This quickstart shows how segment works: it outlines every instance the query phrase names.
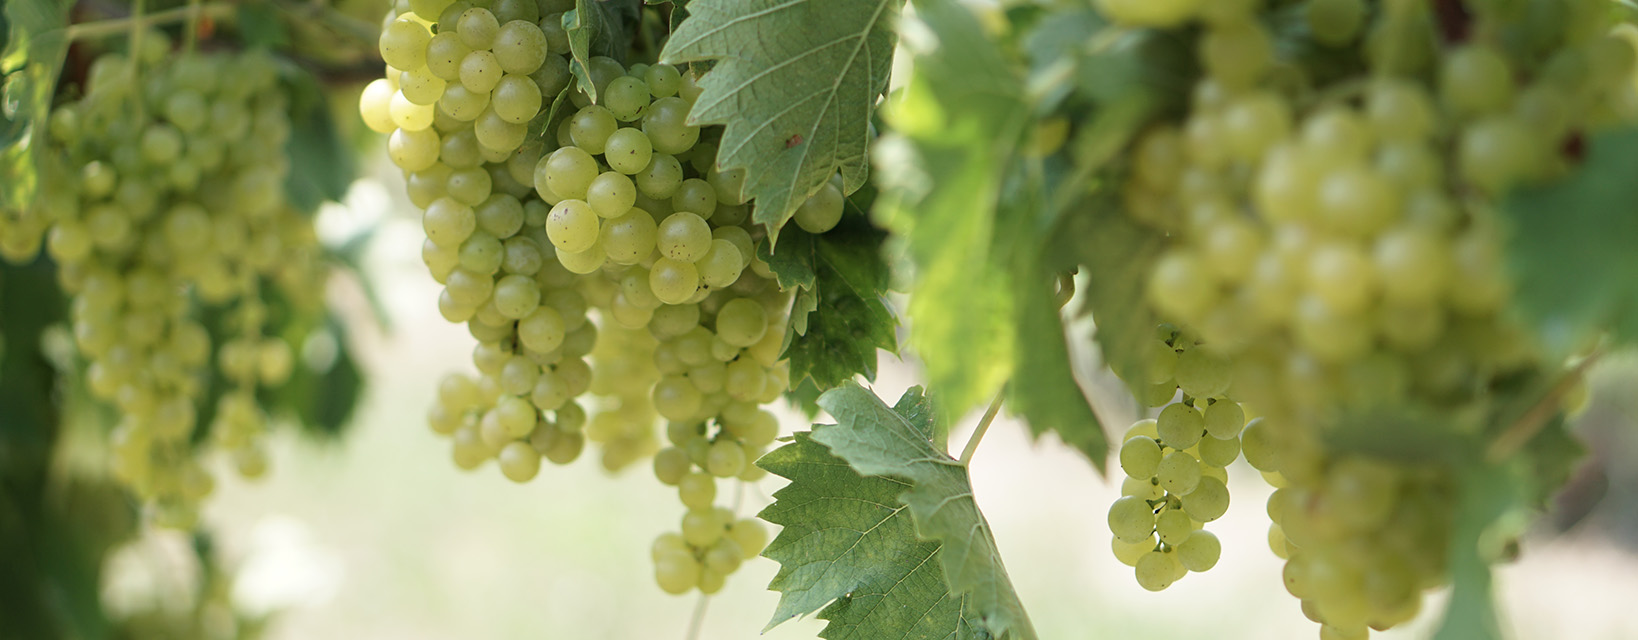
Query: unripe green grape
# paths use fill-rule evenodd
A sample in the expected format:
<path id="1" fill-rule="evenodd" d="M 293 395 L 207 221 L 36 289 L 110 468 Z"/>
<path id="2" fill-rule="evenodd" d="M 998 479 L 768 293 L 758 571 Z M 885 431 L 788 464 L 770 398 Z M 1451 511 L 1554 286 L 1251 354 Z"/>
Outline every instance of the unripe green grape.
<path id="1" fill-rule="evenodd" d="M 1386 298 L 1397 301 L 1415 301 L 1430 300 L 1443 290 L 1449 276 L 1449 259 L 1446 246 L 1442 240 L 1422 228 L 1414 226 L 1402 226 L 1388 231 L 1377 238 L 1372 255 L 1378 281 Z"/>
<path id="2" fill-rule="evenodd" d="M 423 221 L 424 230 L 428 238 L 440 246 L 455 247 L 466 240 L 476 228 L 476 217 L 472 208 L 447 197 L 434 201 L 424 214 Z"/>
<path id="3" fill-rule="evenodd" d="M 1210 272 L 1194 253 L 1174 248 L 1163 255 L 1155 262 L 1147 287 L 1148 299 L 1168 316 L 1184 320 L 1201 317 L 1213 301 L 1215 289 Z"/>
<path id="4" fill-rule="evenodd" d="M 591 155 L 581 148 L 571 146 L 560 148 L 544 158 L 537 167 L 534 176 L 537 189 L 543 184 L 560 198 L 571 199 L 583 199 L 591 183 L 599 174 L 596 161 Z"/>
<path id="5" fill-rule="evenodd" d="M 1149 538 L 1154 532 L 1155 515 L 1152 507 L 1144 500 L 1130 496 L 1125 496 L 1112 503 L 1108 516 L 1109 527 L 1117 539 L 1135 543 Z"/>
<path id="6" fill-rule="evenodd" d="M 672 96 L 676 94 L 681 85 L 681 75 L 674 66 L 666 64 L 656 64 L 649 67 L 644 75 L 645 82 L 652 95 L 656 98 L 663 98 Z"/>
<path id="7" fill-rule="evenodd" d="M 497 115 L 507 123 L 526 124 L 538 114 L 542 106 L 543 98 L 539 89 L 531 79 L 526 76 L 509 73 L 502 77 L 493 89 L 491 103 Z"/>
<path id="8" fill-rule="evenodd" d="M 655 559 L 655 577 L 657 585 L 665 592 L 672 595 L 682 595 L 700 585 L 703 570 L 698 560 L 688 553 L 669 553 Z"/>
<path id="9" fill-rule="evenodd" d="M 446 87 L 445 92 L 438 102 L 437 110 L 457 120 L 467 122 L 474 121 L 488 109 L 490 97 L 490 93 L 472 91 L 459 84 L 454 84 Z"/>
<path id="10" fill-rule="evenodd" d="M 1416 141 L 1424 139 L 1433 132 L 1437 124 L 1437 116 L 1431 99 L 1424 89 L 1412 83 L 1395 79 L 1381 79 L 1374 81 L 1367 95 L 1366 115 L 1374 134 L 1382 140 L 1399 140 Z"/>
<path id="11" fill-rule="evenodd" d="M 501 160 L 522 144 L 527 133 L 527 124 L 509 122 L 501 118 L 492 108 L 483 112 L 474 122 L 474 130 L 480 143 L 485 149 L 495 151 Z"/>
<path id="12" fill-rule="evenodd" d="M 673 209 L 678 212 L 690 212 L 696 214 L 703 219 L 709 219 L 717 208 L 715 191 L 706 181 L 695 178 L 690 178 L 682 182 L 672 198 Z"/>
<path id="13" fill-rule="evenodd" d="M 426 48 L 432 36 L 423 25 L 409 19 L 400 19 L 392 22 L 383 30 L 378 41 L 378 48 L 383 60 L 395 68 L 409 70 L 421 68 L 426 62 Z"/>
<path id="14" fill-rule="evenodd" d="M 1158 543 L 1152 535 L 1148 538 L 1134 543 L 1129 543 L 1116 538 L 1111 538 L 1113 554 L 1119 562 L 1128 566 L 1135 567 L 1142 557 L 1155 550 Z"/>
<path id="15" fill-rule="evenodd" d="M 1331 229 L 1356 236 L 1369 236 L 1391 224 L 1400 214 L 1398 191 L 1394 185 L 1371 170 L 1360 167 L 1350 167 L 1331 172 L 1320 184 L 1318 195 L 1320 220 Z"/>
<path id="16" fill-rule="evenodd" d="M 650 272 L 650 285 L 656 297 L 666 304 L 683 304 L 693 297 L 699 286 L 699 276 L 696 268 L 691 262 L 684 262 L 663 257 L 656 260 Z"/>
<path id="17" fill-rule="evenodd" d="M 597 242 L 599 230 L 597 215 L 590 205 L 580 200 L 563 200 L 553 207 L 545 227 L 551 242 L 560 250 L 572 253 L 586 251 Z"/>
<path id="18" fill-rule="evenodd" d="M 1188 449 L 1199 442 L 1204 431 L 1204 420 L 1199 411 L 1183 403 L 1175 403 L 1163 408 L 1157 419 L 1157 428 L 1162 441 L 1168 446 L 1175 449 Z"/>
<path id="19" fill-rule="evenodd" d="M 733 242 L 721 238 L 712 240 L 711 249 L 695 264 L 703 284 L 708 287 L 720 289 L 731 285 L 739 278 L 745 266 L 745 259 Z"/>
<path id="20" fill-rule="evenodd" d="M 564 406 L 572 396 L 567 382 L 554 371 L 542 371 L 539 375 L 529 398 L 531 404 L 541 411 L 555 411 Z"/>
<path id="21" fill-rule="evenodd" d="M 1156 478 L 1167 491 L 1175 495 L 1186 495 L 1196 488 L 1202 476 L 1199 462 L 1191 455 L 1182 451 L 1172 451 L 1165 455 L 1156 469 Z"/>
<path id="22" fill-rule="evenodd" d="M 453 169 L 467 169 L 480 168 L 483 162 L 482 156 L 475 132 L 470 128 L 464 128 L 457 132 L 445 134 L 442 139 L 438 158 L 439 162 Z"/>
<path id="23" fill-rule="evenodd" d="M 702 216 L 688 211 L 680 211 L 671 215 L 658 225 L 656 246 L 664 257 L 680 262 L 693 263 L 703 257 L 711 249 L 712 237 L 710 227 Z"/>
<path id="24" fill-rule="evenodd" d="M 671 305 L 667 304 L 657 308 L 649 326 L 652 333 L 662 340 L 682 335 L 698 325 L 700 316 L 698 305 L 691 304 Z"/>
<path id="25" fill-rule="evenodd" d="M 1440 98 L 1456 116 L 1471 116 L 1500 111 L 1512 101 L 1514 91 L 1512 71 L 1504 55 L 1487 45 L 1474 43 L 1459 47 L 1444 57 L 1439 80 Z"/>
<path id="26" fill-rule="evenodd" d="M 843 214 L 845 200 L 840 191 L 833 182 L 828 182 L 799 206 L 793 217 L 798 226 L 809 233 L 823 233 L 835 227 L 840 220 Z"/>
<path id="27" fill-rule="evenodd" d="M 431 167 L 422 171 L 410 173 L 406 180 L 406 192 L 412 202 L 416 207 L 424 209 L 430 207 L 432 202 L 447 195 L 447 179 L 452 170 L 446 165 L 437 162 Z"/>
<path id="28" fill-rule="evenodd" d="M 710 474 L 719 477 L 726 478 L 738 476 L 743 470 L 747 462 L 743 449 L 738 442 L 730 439 L 718 440 L 712 445 L 708 455 L 706 468 Z"/>
<path id="29" fill-rule="evenodd" d="M 610 81 L 604 92 L 600 94 L 600 99 L 614 117 L 621 122 L 632 122 L 642 117 L 649 105 L 650 94 L 649 89 L 640 78 L 624 76 Z"/>
<path id="30" fill-rule="evenodd" d="M 757 557 L 766 546 L 767 542 L 767 533 L 765 527 L 757 520 L 750 518 L 742 518 L 733 522 L 728 531 L 728 537 L 734 541 L 741 554 L 741 558 L 747 560 Z"/>
<path id="31" fill-rule="evenodd" d="M 472 50 L 453 32 L 440 32 L 432 37 L 426 48 L 426 71 L 446 82 L 455 82 L 459 80 L 461 63 Z"/>
<path id="32" fill-rule="evenodd" d="M 390 159 L 401 169 L 412 172 L 425 170 L 437 162 L 440 151 L 440 141 L 438 133 L 430 128 L 419 130 L 397 129 L 389 137 L 388 151 Z"/>
<path id="33" fill-rule="evenodd" d="M 599 105 L 590 105 L 579 110 L 570 120 L 570 135 L 575 145 L 594 155 L 604 153 L 608 138 L 618 129 L 618 123 L 608 109 Z"/>
<path id="34" fill-rule="evenodd" d="M 440 314 L 448 321 L 452 323 L 460 323 L 465 322 L 472 318 L 476 310 L 475 305 L 464 304 L 456 301 L 446 288 L 440 295 L 438 302 Z"/>
<path id="35" fill-rule="evenodd" d="M 481 167 L 475 167 L 468 169 L 459 169 L 451 172 L 446 185 L 446 190 L 450 197 L 463 204 L 471 206 L 476 206 L 484 202 L 491 195 L 493 183 L 490 174 Z"/>
<path id="36" fill-rule="evenodd" d="M 667 447 L 656 453 L 653 460 L 653 467 L 656 478 L 663 484 L 670 486 L 678 486 L 687 475 L 692 467 L 692 462 L 684 451 L 675 447 Z M 712 499 L 704 501 L 707 506 L 714 498 L 714 483 L 712 483 Z"/>
<path id="37" fill-rule="evenodd" d="M 694 74 L 691 73 L 682 75 L 682 82 L 678 92 L 678 97 L 684 100 L 691 105 L 695 103 L 703 92 L 703 88 L 698 83 L 698 79 Z"/>
<path id="38" fill-rule="evenodd" d="M 661 416 L 669 420 L 687 421 L 694 418 L 700 409 L 703 397 L 688 379 L 682 376 L 666 376 L 656 383 L 652 393 L 652 397 L 655 409 Z"/>
<path id="39" fill-rule="evenodd" d="M 684 180 L 684 174 L 680 163 L 674 156 L 662 153 L 654 153 L 648 165 L 635 176 L 636 184 L 644 195 L 659 200 L 668 200 L 677 192 Z"/>
<path id="40" fill-rule="evenodd" d="M 760 304 L 750 298 L 737 298 L 725 303 L 718 312 L 715 324 L 715 331 L 718 337 L 730 345 L 743 348 L 748 347 L 758 342 L 766 331 L 768 323 L 767 313 Z"/>
<path id="41" fill-rule="evenodd" d="M 1281 451 L 1279 441 L 1280 435 L 1274 432 L 1274 428 L 1267 423 L 1266 419 L 1258 417 L 1248 422 L 1241 434 L 1241 447 L 1246 461 L 1254 468 L 1267 472 L 1278 471 Z"/>
<path id="42" fill-rule="evenodd" d="M 465 10 L 460 16 L 455 30 L 465 45 L 475 50 L 485 50 L 491 47 L 500 28 L 499 19 L 488 9 L 477 7 Z"/>
<path id="43" fill-rule="evenodd" d="M 400 91 L 408 101 L 418 105 L 434 105 L 442 95 L 447 83 L 425 67 L 412 71 L 406 71 L 401 74 L 399 82 Z"/>
<path id="44" fill-rule="evenodd" d="M 1232 379 L 1232 368 L 1229 362 L 1202 349 L 1193 349 L 1182 354 L 1179 359 L 1176 377 L 1178 384 L 1185 394 L 1197 399 L 1220 397 L 1227 391 Z"/>
<path id="45" fill-rule="evenodd" d="M 689 472 L 680 478 L 677 483 L 680 501 L 690 509 L 709 509 L 715 499 L 717 491 L 715 478 L 709 473 L 702 471 Z M 683 455 L 686 460 L 687 455 L 679 449 L 672 449 Z"/>
<path id="46" fill-rule="evenodd" d="M 1263 75 L 1273 62 L 1273 42 L 1267 31 L 1256 21 L 1248 20 L 1239 22 L 1215 25 L 1207 29 L 1198 46 L 1198 56 L 1202 66 L 1211 78 L 1230 88 L 1242 88 L 1251 86 Z"/>
<path id="47" fill-rule="evenodd" d="M 679 98 L 669 97 L 659 99 L 653 102 L 643 119 L 642 130 L 648 135 L 656 151 L 667 154 L 678 154 L 690 150 L 699 139 L 699 127 L 687 125 L 686 120 L 690 104 Z"/>
<path id="48" fill-rule="evenodd" d="M 725 372 L 724 389 L 730 398 L 743 401 L 761 400 L 769 385 L 769 375 L 757 361 L 742 358 L 728 364 Z"/>
<path id="49" fill-rule="evenodd" d="M 1370 257 L 1363 248 L 1354 243 L 1336 242 L 1323 245 L 1314 250 L 1308 262 L 1307 284 L 1309 293 L 1322 301 L 1337 314 L 1355 314 L 1365 309 L 1375 295 L 1377 284 Z"/>
<path id="50" fill-rule="evenodd" d="M 1197 530 L 1175 548 L 1176 555 L 1184 568 L 1190 571 L 1197 572 L 1207 571 L 1214 567 L 1221 555 L 1221 544 L 1217 537 L 1209 532 L 1202 530 Z"/>
<path id="51" fill-rule="evenodd" d="M 586 200 L 601 218 L 617 218 L 630 211 L 636 200 L 636 188 L 628 177 L 616 171 L 606 171 L 597 176 L 588 187 Z"/>
<path id="52" fill-rule="evenodd" d="M 540 271 L 544 264 L 544 259 L 539 244 L 531 238 L 519 236 L 511 238 L 503 243 L 503 256 L 502 269 L 505 273 L 532 276 Z"/>
<path id="53" fill-rule="evenodd" d="M 525 441 L 515 441 L 504 446 L 497 456 L 497 461 L 503 475 L 514 482 L 522 483 L 533 479 L 538 473 L 540 468 L 541 454 Z"/>
<path id="54" fill-rule="evenodd" d="M 739 568 L 743 558 L 743 552 L 731 537 L 726 535 L 707 551 L 704 560 L 707 569 L 724 575 L 731 574 Z"/>
<path id="55" fill-rule="evenodd" d="M 496 283 L 493 295 L 494 303 L 502 315 L 510 319 L 520 319 L 526 317 L 538 307 L 541 289 L 531 276 L 512 274 L 503 277 Z"/>
<path id="56" fill-rule="evenodd" d="M 1136 580 L 1140 586 L 1149 591 L 1160 591 L 1165 589 L 1175 582 L 1179 574 L 1186 572 L 1181 563 L 1176 557 L 1176 552 L 1151 551 L 1140 558 L 1135 567 Z"/>
<path id="57" fill-rule="evenodd" d="M 496 15 L 498 20 L 503 26 L 512 22 L 521 22 L 533 26 L 533 23 L 541 18 L 540 8 L 536 0 L 497 0 L 493 4 L 493 11 Z M 498 40 L 494 46 L 499 46 Z"/>
<path id="58" fill-rule="evenodd" d="M 650 163 L 654 155 L 652 146 L 647 136 L 637 129 L 631 128 L 620 128 L 607 138 L 604 152 L 605 158 L 611 169 L 627 175 L 636 175 L 642 172 Z M 680 176 L 680 164 L 677 170 Z"/>
<path id="59" fill-rule="evenodd" d="M 529 74 L 538 69 L 547 57 L 548 49 L 546 37 L 540 28 L 531 21 L 513 20 L 506 23 L 499 28 L 493 46 L 493 50 L 504 71 L 509 74 Z"/>
<path id="60" fill-rule="evenodd" d="M 560 249 L 557 252 L 558 261 L 565 269 L 574 274 L 585 275 L 595 272 L 603 267 L 607 259 L 607 255 L 601 244 L 601 239 L 596 239 L 592 246 L 581 252 L 571 252 Z"/>
<path id="61" fill-rule="evenodd" d="M 1223 482 L 1213 477 L 1202 477 L 1193 491 L 1182 497 L 1183 510 L 1194 520 L 1202 522 L 1210 522 L 1220 517 L 1226 512 L 1229 502 L 1229 491 Z"/>
<path id="62" fill-rule="evenodd" d="M 459 265 L 469 271 L 485 275 L 493 275 L 500 269 L 504 250 L 502 244 L 495 237 L 484 231 L 474 231 L 460 247 L 458 253 Z"/>
<path id="63" fill-rule="evenodd" d="M 1185 512 L 1175 509 L 1169 509 L 1160 513 L 1155 519 L 1155 531 L 1161 542 L 1173 546 L 1179 544 L 1195 530 L 1194 521 Z"/>
<path id="64" fill-rule="evenodd" d="M 1237 439 L 1246 422 L 1244 410 L 1239 404 L 1233 401 L 1217 401 L 1208 406 L 1204 412 L 1204 424 L 1206 432 L 1215 439 L 1229 440 Z"/>
<path id="65" fill-rule="evenodd" d="M 418 105 L 411 102 L 400 92 L 395 92 L 390 99 L 388 104 L 390 116 L 394 124 L 401 129 L 416 131 L 427 129 L 433 124 L 434 116 L 434 107 L 427 105 Z"/>
<path id="66" fill-rule="evenodd" d="M 649 214 L 640 209 L 628 209 L 628 213 L 603 223 L 600 240 L 609 260 L 618 264 L 635 264 L 647 257 L 653 252 L 657 234 L 657 225 Z"/>
<path id="67" fill-rule="evenodd" d="M 1366 316 L 1355 314 L 1340 314 L 1327 303 L 1312 294 L 1299 299 L 1292 323 L 1299 344 L 1302 348 L 1316 357 L 1327 362 L 1345 362 L 1364 355 L 1371 346 L 1371 329 Z"/>
<path id="68" fill-rule="evenodd" d="M 1480 120 L 1467 127 L 1462 133 L 1457 152 L 1457 166 L 1463 178 L 1488 193 L 1500 194 L 1532 173 L 1532 160 L 1540 154 L 1537 138 L 1515 117 L 1497 116 Z"/>
<path id="69" fill-rule="evenodd" d="M 1119 460 L 1121 467 L 1131 478 L 1146 481 L 1154 476 L 1155 471 L 1162 458 L 1162 451 L 1159 445 L 1152 438 L 1144 436 L 1133 436 L 1124 442 L 1119 451 Z"/>

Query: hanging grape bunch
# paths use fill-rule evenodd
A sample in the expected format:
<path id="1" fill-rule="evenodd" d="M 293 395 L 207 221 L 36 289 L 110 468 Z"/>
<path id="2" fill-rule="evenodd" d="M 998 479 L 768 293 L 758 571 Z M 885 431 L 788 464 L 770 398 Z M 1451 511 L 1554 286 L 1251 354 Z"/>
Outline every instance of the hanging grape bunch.
<path id="1" fill-rule="evenodd" d="M 1261 2 L 1101 2 L 1098 6 L 1110 18 L 1133 27 L 1201 26 L 1195 46 L 1202 72 L 1182 121 L 1153 126 L 1135 142 L 1122 193 L 1126 214 L 1169 235 L 1169 245 L 1148 270 L 1147 302 L 1162 319 L 1185 328 L 1232 379 L 1226 391 L 1261 414 L 1240 434 L 1246 460 L 1278 488 L 1268 504 L 1271 549 L 1286 561 L 1285 584 L 1326 638 L 1361 638 L 1415 617 L 1423 591 L 1443 584 L 1454 480 L 1447 470 L 1328 450 L 1322 425 L 1340 412 L 1385 406 L 1474 407 L 1503 377 L 1544 367 L 1548 362 L 1507 310 L 1512 286 L 1502 268 L 1504 230 L 1496 214 L 1497 199 L 1514 187 L 1536 184 L 1574 172 L 1583 137 L 1638 120 L 1633 46 L 1611 31 L 1607 7 L 1596 0 L 1555 3 L 1558 20 L 1528 27 L 1503 3 L 1466 3 L 1473 14 L 1434 12 L 1429 2 L 1314 0 L 1300 6 L 1313 45 L 1353 53 L 1362 76 L 1318 68 L 1277 45 Z M 1136 426 L 1120 458 L 1133 480 L 1125 493 L 1165 507 L 1158 493 L 1136 481 L 1160 459 L 1151 441 L 1170 447 L 1164 424 L 1176 403 L 1161 411 L 1159 435 Z M 1154 545 L 1134 497 L 1110 510 L 1117 555 L 1130 560 Z M 1159 382 L 1154 401 L 1172 395 L 1161 378 L 1184 365 L 1158 347 L 1142 386 Z M 1170 583 L 1138 564 L 1139 583 L 1155 589 Z"/>
<path id="2" fill-rule="evenodd" d="M 81 98 L 58 105 L 49 118 L 49 144 L 39 204 L 21 213 L 22 224 L 5 228 L 8 259 L 28 260 L 43 243 L 70 298 L 73 342 L 87 362 L 85 384 L 94 397 L 117 408 L 119 422 L 110 435 L 113 473 L 147 504 L 157 524 L 193 527 L 199 502 L 215 484 L 199 459 L 213 447 L 229 453 L 242 476 L 257 477 L 266 472 L 265 413 L 256 392 L 283 385 L 296 362 L 279 319 L 270 319 L 264 297 L 273 293 L 304 309 L 321 306 L 325 275 L 311 223 L 284 203 L 289 116 L 275 61 L 265 53 L 174 53 L 164 33 L 150 32 L 131 38 L 133 57 L 105 52 L 93 62 Z"/>
<path id="3" fill-rule="evenodd" d="M 789 386 L 789 367 L 781 358 L 789 299 L 754 252 L 759 233 L 751 224 L 741 176 L 716 170 L 714 132 L 686 123 L 699 90 L 692 77 L 669 65 L 639 63 L 628 68 L 609 57 L 592 57 L 587 63 L 596 101 L 575 81 L 563 14 L 573 2 L 431 2 L 388 18 L 379 46 L 389 73 L 366 88 L 359 103 L 365 123 L 388 136 L 389 156 L 405 172 L 410 199 L 425 211 L 423 257 L 433 278 L 445 286 L 437 306 L 449 322 L 465 323 L 478 342 L 472 356 L 479 375 L 451 374 L 444 378 L 428 419 L 435 433 L 451 436 L 455 465 L 471 470 L 494 458 L 503 476 L 521 483 L 536 477 L 542 458 L 559 465 L 575 461 L 589 442 L 601 445 L 601 463 L 612 472 L 652 456 L 659 481 L 676 486 L 686 511 L 678 533 L 662 534 L 653 547 L 657 581 L 668 593 L 715 592 L 742 561 L 760 553 L 767 536 L 759 523 L 718 505 L 720 480 L 756 480 L 765 472 L 751 464 L 775 440 L 779 423 L 762 405 L 777 401 Z M 843 202 L 838 185 L 826 184 L 796 216 L 805 229 L 823 233 L 840 220 Z M 550 107 L 567 91 L 565 117 L 550 123 Z M 536 140 L 528 134 L 532 122 L 551 128 Z M 668 446 L 662 449 L 657 429 L 663 420 Z"/>

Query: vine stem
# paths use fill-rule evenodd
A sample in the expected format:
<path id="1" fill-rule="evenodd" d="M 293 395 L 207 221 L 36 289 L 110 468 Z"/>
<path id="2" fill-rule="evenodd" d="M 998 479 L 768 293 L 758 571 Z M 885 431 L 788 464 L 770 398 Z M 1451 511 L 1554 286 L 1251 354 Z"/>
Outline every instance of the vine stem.
<path id="1" fill-rule="evenodd" d="M 200 12 L 198 8 L 201 3 L 200 0 L 189 0 L 188 5 L 189 10 L 184 31 L 184 51 L 189 54 L 195 51 L 197 43 L 199 24 L 199 16 Z"/>
<path id="2" fill-rule="evenodd" d="M 685 640 L 699 640 L 705 615 L 710 598 L 708 595 L 701 594 L 693 611 Z"/>
<path id="3" fill-rule="evenodd" d="M 1560 407 L 1562 401 L 1584 377 L 1586 371 L 1602 357 L 1606 350 L 1601 346 L 1585 357 L 1555 383 L 1542 398 L 1503 431 L 1492 443 L 1486 453 L 1486 460 L 1491 463 L 1499 463 L 1517 452 L 1545 427 L 1551 417 Z"/>
<path id="4" fill-rule="evenodd" d="M 1000 409 L 1006 392 L 1006 387 L 1004 384 L 990 405 L 967 442 L 959 460 L 960 464 L 968 466 L 978 447 Z"/>
<path id="5" fill-rule="evenodd" d="M 125 33 L 132 29 L 194 19 L 201 16 L 207 16 L 219 19 L 231 16 L 235 8 L 232 4 L 195 4 L 142 15 L 87 22 L 71 25 L 64 29 L 65 38 L 71 41 L 78 39 L 103 37 Z"/>

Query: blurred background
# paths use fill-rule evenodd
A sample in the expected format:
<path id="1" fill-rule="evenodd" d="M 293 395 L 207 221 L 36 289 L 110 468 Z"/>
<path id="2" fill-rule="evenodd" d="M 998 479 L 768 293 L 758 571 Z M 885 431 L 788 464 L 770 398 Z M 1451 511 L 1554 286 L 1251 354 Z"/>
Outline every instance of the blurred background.
<path id="1" fill-rule="evenodd" d="M 357 280 L 332 284 L 333 301 L 348 311 L 368 385 L 351 428 L 338 442 L 315 442 L 285 430 L 275 441 L 272 474 L 252 484 L 226 472 L 203 517 L 231 583 L 221 587 L 241 614 L 266 618 L 265 637 L 275 639 L 385 638 L 412 639 L 473 638 L 684 639 L 699 598 L 666 596 L 654 585 L 647 548 L 657 533 L 675 527 L 683 507 L 643 466 L 611 477 L 589 456 L 567 467 L 546 466 L 533 482 L 519 486 L 504 479 L 492 464 L 465 474 L 450 462 L 448 441 L 429 432 L 422 416 L 442 373 L 466 365 L 473 342 L 463 328 L 444 322 L 434 307 L 438 289 L 419 262 L 419 225 L 390 165 L 377 157 L 343 203 L 321 213 L 321 230 L 332 242 L 374 228 L 362 259 L 390 328 L 379 325 Z M 1145 592 L 1111 554 L 1104 513 L 1120 486 L 1099 476 L 1083 457 L 1049 438 L 1036 444 L 1005 412 L 978 452 L 972 471 L 977 499 L 992 525 L 1010 574 L 1042 638 L 1312 638 L 1318 633 L 1281 586 L 1279 560 L 1267 549 L 1264 504 L 1270 490 L 1243 461 L 1230 471 L 1233 504 L 1228 515 L 1208 527 L 1223 540 L 1224 553 L 1218 566 L 1159 593 Z M 1626 610 L 1638 597 L 1638 471 L 1638 359 L 1629 354 L 1609 359 L 1592 374 L 1592 402 L 1576 427 L 1589 446 L 1588 462 L 1555 507 L 1530 530 L 1520 560 L 1499 569 L 1498 599 L 1514 639 L 1638 639 L 1638 619 Z M 113 613 L 177 601 L 202 579 L 188 540 L 177 534 L 152 534 L 108 559 L 102 598 Z M 761 633 L 779 596 L 765 588 L 778 566 L 763 558 L 747 564 L 705 608 L 700 639 L 756 638 Z M 1121 430 L 1137 415 L 1122 391 L 1086 357 L 1084 381 L 1111 430 Z M 916 365 L 884 353 L 875 391 L 890 401 L 919 380 Z M 1418 621 L 1380 638 L 1424 638 L 1437 625 L 1443 594 L 1429 598 Z M 768 504 L 783 480 L 772 476 L 746 489 L 740 513 L 751 514 Z M 763 634 L 768 638 L 814 638 L 823 623 L 808 619 L 790 621 Z M 783 432 L 805 428 L 805 418 L 781 407 Z M 978 416 L 959 420 L 952 442 L 961 443 Z"/>

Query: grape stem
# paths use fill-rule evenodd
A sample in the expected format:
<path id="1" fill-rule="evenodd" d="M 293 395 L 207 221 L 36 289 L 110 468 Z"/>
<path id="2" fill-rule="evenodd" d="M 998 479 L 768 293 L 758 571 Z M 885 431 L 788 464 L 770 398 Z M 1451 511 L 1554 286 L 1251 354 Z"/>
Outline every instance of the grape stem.
<path id="1" fill-rule="evenodd" d="M 1600 359 L 1606 349 L 1601 346 L 1582 359 L 1553 385 L 1542 398 L 1503 431 L 1492 443 L 1486 453 L 1486 461 L 1493 464 L 1501 462 L 1514 454 L 1531 440 L 1547 425 L 1550 419 L 1561 407 L 1562 401 L 1584 377 L 1587 370 Z"/>
<path id="2" fill-rule="evenodd" d="M 693 611 L 686 635 L 684 640 L 699 640 L 708 603 L 710 599 L 709 595 L 701 594 Z"/>
<path id="3" fill-rule="evenodd" d="M 93 21 L 71 25 L 65 28 L 64 33 L 67 40 L 103 37 L 124 34 L 134 29 L 194 19 L 203 15 L 217 20 L 231 16 L 236 8 L 232 4 L 193 4 L 168 10 L 127 17 Z"/>
<path id="4" fill-rule="evenodd" d="M 1003 385 L 968 440 L 960 457 L 959 462 L 964 466 L 968 466 L 980 443 L 1000 409 L 1006 392 L 1006 386 Z"/>

